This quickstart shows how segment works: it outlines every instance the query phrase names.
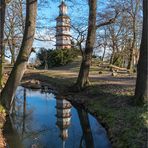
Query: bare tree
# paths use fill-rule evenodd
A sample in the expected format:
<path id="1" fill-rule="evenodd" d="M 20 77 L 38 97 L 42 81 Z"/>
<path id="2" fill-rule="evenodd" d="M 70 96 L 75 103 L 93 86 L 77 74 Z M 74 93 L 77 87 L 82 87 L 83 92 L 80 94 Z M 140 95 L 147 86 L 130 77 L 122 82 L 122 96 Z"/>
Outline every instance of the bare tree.
<path id="1" fill-rule="evenodd" d="M 11 62 L 13 65 L 15 61 L 18 54 L 20 48 L 23 35 L 24 29 L 24 21 L 25 19 L 23 13 L 23 0 L 15 0 L 17 1 L 13 1 L 7 6 L 6 10 L 5 31 L 5 45 L 7 45 L 6 48 L 7 49 L 10 51 L 11 55 Z"/>
<path id="2" fill-rule="evenodd" d="M 126 67 L 126 68 L 131 64 L 132 69 L 134 64 L 135 66 L 138 60 L 140 40 L 141 32 L 141 24 L 142 20 L 140 19 L 141 15 L 141 0 L 139 3 L 139 0 L 130 0 L 124 1 L 118 0 L 116 1 L 110 0 L 109 6 L 106 8 L 110 9 L 110 7 L 112 7 L 116 10 L 121 12 L 120 13 L 116 22 L 111 24 L 104 28 L 106 28 L 107 37 L 105 41 L 101 40 L 101 42 L 100 44 L 100 39 L 103 37 L 101 36 L 105 36 L 105 31 L 104 33 L 102 29 L 98 34 L 99 34 L 99 38 L 97 35 L 98 40 L 98 44 L 105 45 L 107 41 L 107 47 L 106 47 L 108 51 L 108 59 L 110 59 L 110 64 L 114 64 L 118 66 Z M 135 15 L 135 19 L 136 23 L 133 24 L 133 19 L 131 15 L 131 14 Z M 109 17 L 105 14 L 100 14 L 105 17 L 103 18 Z M 134 35 L 136 39 L 133 44 L 133 37 Z M 135 33 L 133 33 L 133 25 L 135 28 Z M 132 49 L 131 47 L 134 45 L 134 46 Z M 131 55 L 131 50 L 133 51 Z M 109 12 L 112 13 L 112 12 L 113 11 Z"/>
<path id="3" fill-rule="evenodd" d="M 10 75 L 6 84 L 1 93 L 1 102 L 6 108 L 9 111 L 11 107 L 13 100 L 15 92 L 21 80 L 26 69 L 27 62 L 30 54 L 32 50 L 32 45 L 34 37 L 35 32 L 36 20 L 37 2 L 37 0 L 26 0 L 26 16 L 25 29 L 23 37 L 23 39 L 19 54 Z"/>
<path id="4" fill-rule="evenodd" d="M 88 80 L 89 72 L 89 71 L 91 64 L 93 49 L 95 41 L 96 35 L 96 2 L 97 4 L 96 0 L 89 0 L 89 13 L 88 28 L 88 32 L 87 37 L 85 50 L 83 56 L 81 65 L 78 77 L 76 84 L 76 85 L 78 89 L 79 90 L 83 89 L 85 86 L 89 84 L 89 78 Z"/>
<path id="5" fill-rule="evenodd" d="M 88 1 L 89 7 L 89 11 L 88 26 L 88 30 L 86 42 L 85 49 L 83 53 L 82 62 L 81 64 L 79 73 L 76 84 L 75 85 L 75 89 L 77 90 L 81 90 L 85 88 L 85 86 L 89 85 L 89 72 L 92 60 L 92 55 L 96 38 L 96 30 L 101 27 L 107 25 L 114 23 L 118 15 L 118 12 L 116 12 L 115 17 L 111 19 L 109 19 L 104 22 L 102 22 L 98 24 L 96 24 L 96 11 L 97 1 L 95 0 L 90 0 Z"/>
<path id="6" fill-rule="evenodd" d="M 131 28 L 132 32 L 132 37 L 131 42 L 130 53 L 129 60 L 127 68 L 131 71 L 133 67 L 133 58 L 134 52 L 136 41 L 136 28 L 137 18 L 139 17 L 137 17 L 139 10 L 138 12 L 140 4 L 140 0 L 130 0 L 129 5 L 129 7 L 127 9 L 128 14 L 129 14 L 131 19 L 130 19 L 132 24 L 131 26 L 132 30 Z"/>
<path id="7" fill-rule="evenodd" d="M 3 70 L 3 61 L 4 49 L 4 45 L 3 41 L 4 37 L 4 29 L 5 15 L 5 11 L 6 5 L 5 0 L 0 0 L 0 88 L 2 88 L 2 84 Z"/>

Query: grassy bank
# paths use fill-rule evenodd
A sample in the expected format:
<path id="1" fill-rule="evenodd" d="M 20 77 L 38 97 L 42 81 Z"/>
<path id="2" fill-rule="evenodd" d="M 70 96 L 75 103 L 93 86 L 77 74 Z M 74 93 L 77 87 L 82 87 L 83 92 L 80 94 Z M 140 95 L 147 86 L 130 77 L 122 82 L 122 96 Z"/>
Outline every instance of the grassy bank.
<path id="1" fill-rule="evenodd" d="M 76 81 L 77 73 L 71 70 L 62 69 L 60 70 L 38 71 L 34 71 L 26 73 L 24 80 L 25 81 L 29 79 L 34 79 L 39 80 L 46 83 L 50 85 L 51 89 L 57 90 L 61 95 L 65 96 L 72 101 L 77 103 L 96 116 L 97 118 L 107 130 L 110 139 L 114 148 L 147 148 L 147 129 L 148 125 L 147 106 L 141 107 L 137 107 L 133 105 L 133 97 L 134 92 L 135 76 L 122 76 L 112 77 L 110 73 L 106 74 L 100 75 L 95 71 L 90 73 L 91 79 L 90 77 L 92 83 L 90 87 L 86 88 L 84 92 L 75 93 L 71 92 L 69 88 Z"/>

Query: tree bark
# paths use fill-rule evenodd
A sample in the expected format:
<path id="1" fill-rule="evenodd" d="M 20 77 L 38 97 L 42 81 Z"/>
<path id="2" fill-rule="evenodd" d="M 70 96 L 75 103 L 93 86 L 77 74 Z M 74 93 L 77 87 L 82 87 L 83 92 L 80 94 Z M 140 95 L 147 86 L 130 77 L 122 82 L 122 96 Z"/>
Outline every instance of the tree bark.
<path id="1" fill-rule="evenodd" d="M 104 61 L 106 50 L 106 45 L 104 45 L 103 53 L 102 56 L 101 60 Z"/>
<path id="2" fill-rule="evenodd" d="M 128 65 L 127 67 L 131 73 L 133 68 L 134 63 L 133 62 L 134 58 L 134 54 L 136 39 L 136 30 L 137 16 L 139 8 L 140 2 L 140 0 L 137 1 L 136 0 L 134 5 L 131 0 L 131 12 L 129 13 L 132 19 L 132 31 L 133 35 L 132 44 L 130 50 L 130 55 Z"/>
<path id="3" fill-rule="evenodd" d="M 115 47 L 113 43 L 112 49 L 113 49 L 110 59 L 110 64 L 113 64 L 115 53 Z"/>
<path id="4" fill-rule="evenodd" d="M 79 73 L 76 84 L 76 86 L 78 89 L 79 90 L 83 89 L 88 83 L 89 85 L 89 80 L 88 75 L 89 77 L 89 71 L 91 64 L 93 49 L 96 37 L 96 2 L 97 4 L 96 0 L 89 0 L 89 16 L 88 27 L 88 31 L 86 43 L 85 49 L 82 59 L 82 61 Z"/>
<path id="5" fill-rule="evenodd" d="M 10 53 L 11 53 L 11 63 L 12 65 L 15 63 L 15 59 L 17 59 L 15 58 L 15 44 L 13 44 L 13 41 L 11 42 L 9 41 L 9 39 L 8 39 L 8 45 L 9 45 Z M 12 39 L 13 40 L 13 39 Z"/>
<path id="6" fill-rule="evenodd" d="M 5 15 L 5 11 L 6 5 L 5 0 L 0 0 L 0 88 L 2 88 L 2 81 L 3 77 L 2 79 L 3 75 L 3 60 L 4 58 L 3 59 L 4 49 L 4 45 L 3 41 L 4 35 L 4 29 Z"/>
<path id="7" fill-rule="evenodd" d="M 26 16 L 25 29 L 23 37 L 22 45 L 21 46 L 20 51 L 13 69 L 3 90 L 2 89 L 1 98 L 1 102 L 6 109 L 9 110 L 10 110 L 11 106 L 13 102 L 14 95 L 18 85 L 19 85 L 20 82 L 26 69 L 27 62 L 32 49 L 32 45 L 34 38 L 36 22 L 37 1 L 38 0 L 26 0 Z"/>
<path id="8" fill-rule="evenodd" d="M 12 45 L 12 49 L 11 54 L 12 55 L 11 58 L 11 64 L 13 65 L 15 62 L 15 47 L 16 46 Z"/>
<path id="9" fill-rule="evenodd" d="M 148 89 L 147 91 L 148 85 L 148 73 L 147 69 L 148 63 L 147 59 L 148 57 L 147 52 L 148 48 L 147 41 L 147 36 L 148 28 L 147 30 L 148 22 L 148 14 L 147 16 L 148 10 L 148 2 L 147 0 L 143 0 L 143 26 L 142 37 L 140 49 L 140 55 L 137 68 L 137 76 L 135 92 L 135 103 L 138 105 L 144 104 L 143 103 L 148 101 Z"/>
<path id="10" fill-rule="evenodd" d="M 133 26 L 133 39 L 132 44 L 130 48 L 130 55 L 128 64 L 127 69 L 129 69 L 129 71 L 132 71 L 133 67 L 133 63 L 134 53 L 136 38 L 136 26 L 135 19 L 134 17 Z"/>

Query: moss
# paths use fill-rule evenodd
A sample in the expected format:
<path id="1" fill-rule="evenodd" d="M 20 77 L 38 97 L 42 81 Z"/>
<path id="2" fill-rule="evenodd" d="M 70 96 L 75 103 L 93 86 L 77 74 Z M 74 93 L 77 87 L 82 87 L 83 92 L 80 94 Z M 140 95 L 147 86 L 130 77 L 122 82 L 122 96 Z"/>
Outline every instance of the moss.
<path id="1" fill-rule="evenodd" d="M 2 129 L 4 124 L 6 113 L 4 108 L 0 105 L 0 131 Z"/>
<path id="2" fill-rule="evenodd" d="M 2 114 L 6 114 L 6 111 L 2 105 L 0 105 L 0 113 Z"/>

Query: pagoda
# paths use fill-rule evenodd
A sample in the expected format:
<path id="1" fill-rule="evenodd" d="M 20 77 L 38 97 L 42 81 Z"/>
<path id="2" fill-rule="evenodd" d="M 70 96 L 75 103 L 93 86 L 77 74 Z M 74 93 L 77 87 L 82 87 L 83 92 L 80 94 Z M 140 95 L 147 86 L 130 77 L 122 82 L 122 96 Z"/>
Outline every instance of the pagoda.
<path id="1" fill-rule="evenodd" d="M 70 27 L 70 19 L 68 15 L 67 14 L 67 6 L 64 1 L 65 0 L 62 0 L 61 4 L 59 6 L 59 15 L 56 19 L 56 49 L 72 48 L 71 47 L 71 42 Z"/>
<path id="2" fill-rule="evenodd" d="M 70 125 L 71 119 L 71 110 L 72 106 L 70 102 L 60 97 L 56 97 L 56 108 L 57 112 L 56 114 L 57 120 L 56 125 L 59 127 L 60 131 L 60 135 L 59 135 L 62 140 L 63 146 L 63 148 L 65 147 L 65 143 L 67 138 L 68 138 L 68 129 Z"/>

